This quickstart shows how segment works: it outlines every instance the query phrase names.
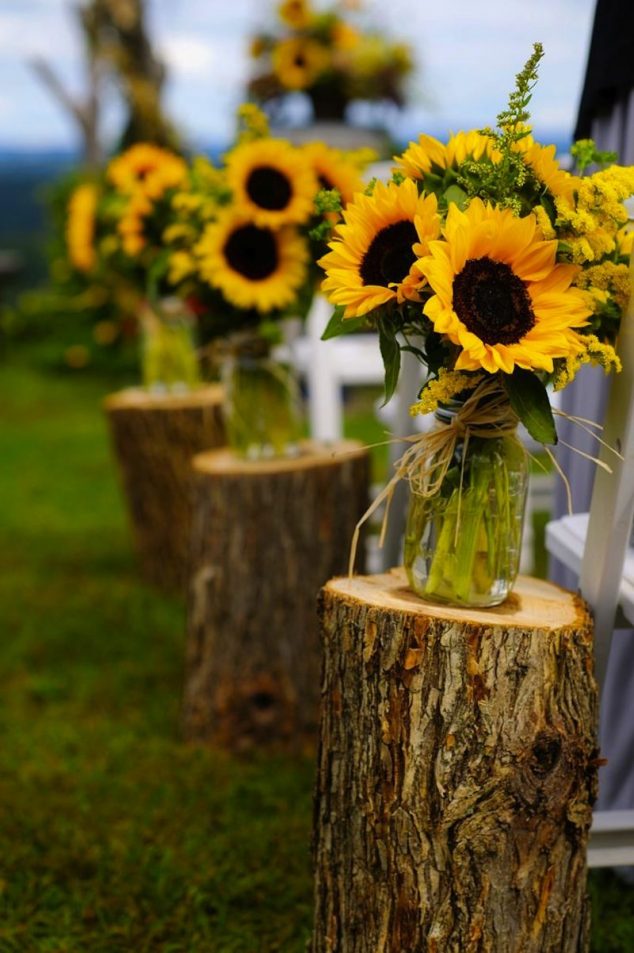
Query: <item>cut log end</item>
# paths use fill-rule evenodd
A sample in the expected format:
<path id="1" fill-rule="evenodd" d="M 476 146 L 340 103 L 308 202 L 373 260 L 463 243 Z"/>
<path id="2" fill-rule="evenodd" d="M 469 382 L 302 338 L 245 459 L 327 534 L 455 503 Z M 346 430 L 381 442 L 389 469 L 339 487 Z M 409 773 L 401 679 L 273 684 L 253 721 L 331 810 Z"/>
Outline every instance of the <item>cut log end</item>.
<path id="1" fill-rule="evenodd" d="M 383 609 L 390 608 L 396 611 L 466 624 L 490 626 L 505 626 L 552 631 L 568 628 L 587 630 L 591 623 L 587 606 L 579 596 L 546 581 L 526 576 L 519 576 L 513 590 L 505 602 L 499 606 L 485 609 L 472 608 L 466 609 L 428 602 L 418 597 L 410 588 L 404 569 L 399 566 L 386 573 L 369 576 L 356 576 L 334 579 L 326 585 L 325 590 L 349 601 Z"/>

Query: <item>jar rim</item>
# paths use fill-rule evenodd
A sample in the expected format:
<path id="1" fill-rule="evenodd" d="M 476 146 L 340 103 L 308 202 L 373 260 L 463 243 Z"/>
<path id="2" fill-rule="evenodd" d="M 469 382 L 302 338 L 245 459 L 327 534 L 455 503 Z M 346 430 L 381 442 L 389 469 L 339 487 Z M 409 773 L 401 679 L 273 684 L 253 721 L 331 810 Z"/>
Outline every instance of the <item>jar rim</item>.
<path id="1" fill-rule="evenodd" d="M 439 402 L 434 412 L 436 419 L 443 423 L 450 423 L 457 415 L 460 410 L 464 405 L 465 401 L 457 398 L 449 398 L 445 401 Z"/>

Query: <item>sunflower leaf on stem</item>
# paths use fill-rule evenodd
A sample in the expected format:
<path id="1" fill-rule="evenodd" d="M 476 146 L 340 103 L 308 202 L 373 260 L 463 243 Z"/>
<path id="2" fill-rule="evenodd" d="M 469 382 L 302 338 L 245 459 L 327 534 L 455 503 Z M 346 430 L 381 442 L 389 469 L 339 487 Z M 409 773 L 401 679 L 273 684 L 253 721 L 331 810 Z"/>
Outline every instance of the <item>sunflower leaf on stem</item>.
<path id="1" fill-rule="evenodd" d="M 446 190 L 444 195 L 447 205 L 454 203 L 460 210 L 464 209 L 468 201 L 468 196 L 466 192 L 456 184 L 452 184 Z"/>
<path id="2" fill-rule="evenodd" d="M 532 372 L 516 367 L 512 375 L 506 374 L 502 375 L 503 382 L 513 409 L 532 438 L 542 444 L 556 445 L 557 441 L 556 429 L 550 401 L 544 383 Z"/>
<path id="3" fill-rule="evenodd" d="M 383 406 L 387 404 L 395 392 L 400 371 L 401 357 L 401 347 L 396 337 L 397 329 L 388 317 L 384 316 L 378 319 L 379 343 L 385 371 L 385 394 Z"/>
<path id="4" fill-rule="evenodd" d="M 320 339 L 325 341 L 359 329 L 363 327 L 367 324 L 367 319 L 365 316 L 354 318 L 344 318 L 345 306 L 336 306 L 332 315 Z"/>

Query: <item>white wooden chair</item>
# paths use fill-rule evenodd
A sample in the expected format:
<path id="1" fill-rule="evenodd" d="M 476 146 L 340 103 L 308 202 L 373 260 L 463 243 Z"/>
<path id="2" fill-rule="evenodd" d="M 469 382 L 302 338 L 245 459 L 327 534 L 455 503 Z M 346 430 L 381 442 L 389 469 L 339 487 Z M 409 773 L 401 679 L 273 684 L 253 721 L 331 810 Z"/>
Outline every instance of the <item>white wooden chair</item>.
<path id="1" fill-rule="evenodd" d="M 292 358 L 296 366 L 305 376 L 308 392 L 308 412 L 311 435 L 316 439 L 327 441 L 339 439 L 343 433 L 343 390 L 344 386 L 379 385 L 384 381 L 384 371 L 375 333 L 361 333 L 348 336 L 344 335 L 328 341 L 322 341 L 321 337 L 332 314 L 332 307 L 322 295 L 317 294 L 307 318 L 305 333 L 291 344 Z"/>
<path id="2" fill-rule="evenodd" d="M 361 333 L 348 337 L 344 335 L 326 342 L 320 340 L 332 313 L 332 307 L 321 294 L 316 294 L 306 321 L 305 332 L 292 343 L 291 353 L 295 364 L 305 377 L 308 390 L 308 410 L 311 435 L 317 440 L 339 440 L 343 433 L 343 390 L 344 386 L 378 385 L 384 381 L 384 373 L 375 333 Z M 368 181 L 373 177 L 384 179 L 389 177 L 392 163 L 388 161 L 371 164 L 366 171 L 365 177 Z"/>
<path id="3" fill-rule="evenodd" d="M 311 436 L 322 441 L 332 441 L 343 437 L 344 411 L 344 387 L 373 385 L 382 386 L 384 379 L 384 369 L 375 333 L 359 333 L 326 341 L 320 339 L 332 313 L 332 307 L 322 295 L 316 295 L 307 319 L 305 333 L 291 344 L 292 361 L 305 378 L 308 394 L 308 415 Z M 381 572 L 387 565 L 389 548 L 378 549 L 378 535 L 368 536 L 366 553 L 367 567 L 370 572 Z M 393 407 L 399 403 L 396 396 L 389 406 L 390 418 L 385 429 L 396 433 Z M 382 486 L 371 487 L 371 497 L 377 495 Z"/>
<path id="4" fill-rule="evenodd" d="M 634 294 L 623 322 L 618 344 L 623 370 L 612 378 L 602 438 L 608 445 L 621 453 L 622 460 L 603 446 L 598 455 L 611 469 L 612 474 L 597 468 L 589 514 L 567 516 L 547 524 L 546 548 L 568 568 L 579 574 L 580 591 L 592 608 L 595 620 L 595 657 L 597 677 L 601 691 L 604 686 L 608 660 L 617 611 L 619 606 L 629 625 L 634 626 L 634 550 L 628 548 L 634 514 Z M 588 862 L 590 867 L 634 865 L 634 810 L 595 811 L 590 843 Z M 630 271 L 634 279 L 634 258 Z"/>

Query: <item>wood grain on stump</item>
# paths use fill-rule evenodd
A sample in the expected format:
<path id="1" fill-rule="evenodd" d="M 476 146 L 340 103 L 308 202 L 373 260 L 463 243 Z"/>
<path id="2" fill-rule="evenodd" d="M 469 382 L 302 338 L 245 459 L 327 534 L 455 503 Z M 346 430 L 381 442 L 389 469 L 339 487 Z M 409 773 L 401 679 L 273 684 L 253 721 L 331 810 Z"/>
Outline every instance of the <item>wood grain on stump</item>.
<path id="1" fill-rule="evenodd" d="M 133 539 L 144 578 L 153 584 L 168 590 L 184 589 L 186 583 L 191 519 L 191 460 L 196 453 L 225 444 L 225 438 L 221 412 L 222 388 L 218 385 L 208 385 L 182 395 L 158 395 L 139 389 L 124 390 L 105 399 L 104 406 L 109 422 L 112 440 L 120 471 L 132 528 Z"/>
<path id="2" fill-rule="evenodd" d="M 324 662 L 320 748 L 315 811 L 316 912 L 312 953 L 580 953 L 589 949 L 586 850 L 597 771 L 597 690 L 593 674 L 592 622 L 586 605 L 576 596 L 546 582 L 521 577 L 506 604 L 490 610 L 461 610 L 426 604 L 410 592 L 402 569 L 388 574 L 330 581 L 321 594 L 321 613 Z"/>
<path id="3" fill-rule="evenodd" d="M 227 450 L 202 454 L 194 460 L 195 482 L 192 570 L 189 604 L 187 668 L 184 705 L 185 735 L 237 749 L 273 742 L 293 745 L 315 740 L 320 681 L 320 653 L 316 604 L 319 590 L 333 573 L 345 572 L 354 528 L 368 504 L 369 453 L 355 441 L 342 441 L 324 446 L 306 441 L 299 457 L 249 463 Z"/>

